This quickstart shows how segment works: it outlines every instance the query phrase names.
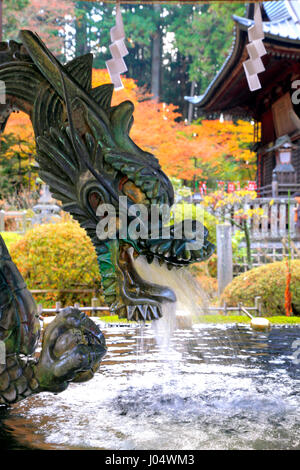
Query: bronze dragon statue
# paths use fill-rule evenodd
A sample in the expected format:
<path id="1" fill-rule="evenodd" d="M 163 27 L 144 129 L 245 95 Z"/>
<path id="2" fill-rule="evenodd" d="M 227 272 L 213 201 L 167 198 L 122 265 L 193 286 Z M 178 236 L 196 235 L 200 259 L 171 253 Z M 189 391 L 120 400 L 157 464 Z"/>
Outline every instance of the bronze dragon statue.
<path id="1" fill-rule="evenodd" d="M 63 209 L 71 214 L 89 234 L 96 251 L 105 299 L 111 310 L 120 317 L 145 321 L 158 319 L 161 315 L 161 303 L 176 301 L 175 295 L 171 289 L 144 281 L 134 268 L 134 256 L 143 255 L 150 264 L 155 257 L 160 263 L 167 263 L 169 268 L 183 266 L 206 259 L 212 254 L 214 247 L 208 240 L 208 230 L 203 226 L 203 242 L 199 245 L 192 234 L 188 238 L 175 236 L 180 224 L 171 226 L 169 240 L 162 236 L 164 220 L 161 208 L 165 205 L 172 206 L 174 198 L 172 185 L 161 169 L 157 159 L 137 146 L 128 135 L 133 122 L 133 105 L 129 100 L 112 107 L 113 84 L 91 88 L 92 54 L 84 55 L 63 65 L 56 59 L 37 35 L 24 29 L 20 34 L 21 42 L 0 43 L 0 79 L 6 86 L 6 103 L 0 106 L 0 133 L 4 129 L 10 114 L 19 109 L 29 115 L 35 134 L 39 175 L 49 186 L 54 197 L 62 202 Z M 39 359 L 29 359 L 34 352 L 39 333 L 39 326 L 34 302 L 2 241 L 1 246 L 0 339 L 6 343 L 7 364 L 0 367 L 0 403 L 12 402 L 42 390 L 59 391 L 65 389 L 69 381 L 88 380 L 97 368 L 105 352 L 105 343 L 102 333 L 90 319 L 76 309 L 64 309 L 46 329 Z M 151 207 L 158 208 L 157 236 L 133 238 L 127 229 L 121 231 L 123 216 L 119 198 L 126 198 L 127 204 L 125 210 L 128 221 L 132 220 L 130 206 L 141 205 L 147 208 L 147 217 L 151 226 Z M 108 205 L 115 208 L 117 233 L 102 240 L 97 231 L 98 209 Z M 192 230 L 196 227 L 192 221 Z"/>

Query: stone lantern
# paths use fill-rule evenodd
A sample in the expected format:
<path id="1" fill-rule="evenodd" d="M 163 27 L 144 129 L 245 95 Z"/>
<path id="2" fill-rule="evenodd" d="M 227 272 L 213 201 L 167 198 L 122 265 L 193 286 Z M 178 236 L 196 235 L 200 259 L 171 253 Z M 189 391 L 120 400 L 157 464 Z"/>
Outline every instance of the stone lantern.
<path id="1" fill-rule="evenodd" d="M 279 192 L 281 188 L 285 187 L 287 188 L 296 184 L 297 180 L 297 175 L 294 167 L 292 164 L 292 150 L 298 147 L 292 144 L 290 137 L 288 135 L 284 135 L 276 140 L 275 145 L 268 151 L 274 150 L 276 158 L 276 165 L 273 171 L 272 176 L 272 197 L 277 197 Z"/>
<path id="2" fill-rule="evenodd" d="M 32 225 L 45 223 L 56 222 L 62 218 L 58 215 L 61 209 L 54 201 L 50 192 L 48 185 L 44 184 L 42 186 L 41 196 L 38 201 L 38 204 L 33 207 L 33 211 L 36 213 L 32 219 Z"/>

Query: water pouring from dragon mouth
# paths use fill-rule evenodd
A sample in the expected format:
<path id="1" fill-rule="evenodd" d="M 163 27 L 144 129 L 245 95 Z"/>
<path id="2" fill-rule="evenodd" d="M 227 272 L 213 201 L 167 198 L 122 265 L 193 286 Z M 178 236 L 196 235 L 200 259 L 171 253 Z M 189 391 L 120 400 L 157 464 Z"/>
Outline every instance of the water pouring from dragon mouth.
<path id="1" fill-rule="evenodd" d="M 207 295 L 200 285 L 186 268 L 168 270 L 166 265 L 159 265 L 157 261 L 155 261 L 149 266 L 143 257 L 138 257 L 135 261 L 135 265 L 138 272 L 143 278 L 154 283 L 166 285 L 174 291 L 177 299 L 176 304 L 176 311 L 187 315 L 197 317 L 203 313 L 203 308 L 208 306 L 209 302 Z"/>
<path id="2" fill-rule="evenodd" d="M 161 265 L 155 260 L 150 266 L 143 257 L 138 257 L 135 261 L 135 266 L 138 272 L 144 279 L 157 284 L 163 284 L 174 291 L 177 299 L 175 303 L 170 303 L 166 302 L 162 306 L 163 317 L 158 320 L 152 322 L 152 327 L 155 333 L 156 340 L 159 346 L 165 349 L 169 347 L 173 333 L 178 326 L 191 327 L 193 319 L 196 320 L 199 315 L 203 314 L 203 307 L 209 304 L 207 295 L 188 270 L 184 268 L 177 270 L 171 270 L 167 269 L 166 265 Z"/>

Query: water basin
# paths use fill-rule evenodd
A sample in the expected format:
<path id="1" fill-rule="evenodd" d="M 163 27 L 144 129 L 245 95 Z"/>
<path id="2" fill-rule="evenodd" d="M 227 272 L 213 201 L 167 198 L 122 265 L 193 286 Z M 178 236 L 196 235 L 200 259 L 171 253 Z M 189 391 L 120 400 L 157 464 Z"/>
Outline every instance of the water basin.
<path id="1" fill-rule="evenodd" d="M 300 366 L 293 361 L 292 341 L 300 337 L 300 328 L 293 326 L 277 326 L 266 332 L 255 332 L 247 325 L 209 325 L 199 324 L 188 330 L 177 330 L 170 336 L 164 335 L 159 339 L 156 329 L 150 326 L 124 327 L 112 327 L 103 329 L 108 345 L 108 352 L 99 371 L 92 381 L 82 384 L 71 384 L 67 390 L 57 396 L 47 393 L 34 396 L 7 409 L 0 409 L 0 448 L 16 449 L 27 448 L 50 449 L 183 449 L 300 449 Z"/>

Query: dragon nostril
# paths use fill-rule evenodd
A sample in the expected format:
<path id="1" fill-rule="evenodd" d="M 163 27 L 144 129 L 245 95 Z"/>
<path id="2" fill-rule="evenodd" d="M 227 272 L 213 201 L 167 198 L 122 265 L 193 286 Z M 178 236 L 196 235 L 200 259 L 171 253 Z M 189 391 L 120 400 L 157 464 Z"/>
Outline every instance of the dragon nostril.
<path id="1" fill-rule="evenodd" d="M 96 211 L 99 205 L 103 202 L 101 198 L 97 192 L 91 192 L 89 196 L 89 202 L 93 210 Z"/>

